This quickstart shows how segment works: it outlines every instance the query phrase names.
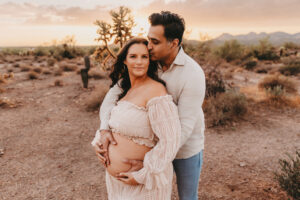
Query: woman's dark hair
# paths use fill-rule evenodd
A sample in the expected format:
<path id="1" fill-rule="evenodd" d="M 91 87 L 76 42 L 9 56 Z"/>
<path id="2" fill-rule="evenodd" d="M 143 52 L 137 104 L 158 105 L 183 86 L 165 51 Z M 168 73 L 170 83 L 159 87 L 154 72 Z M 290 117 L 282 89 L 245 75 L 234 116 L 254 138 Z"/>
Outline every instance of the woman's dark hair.
<path id="1" fill-rule="evenodd" d="M 169 12 L 170 11 L 162 11 L 159 13 L 154 13 L 149 16 L 149 18 L 148 18 L 151 25 L 151 26 L 162 25 L 164 28 L 164 35 L 167 39 L 167 40 L 171 41 L 177 38 L 179 41 L 178 45 L 180 45 L 182 41 L 183 34 L 185 29 L 185 23 L 184 19 L 177 14 Z"/>
<path id="2" fill-rule="evenodd" d="M 123 90 L 121 94 L 119 95 L 118 100 L 119 100 L 125 96 L 130 88 L 131 88 L 131 84 L 129 75 L 128 70 L 124 63 L 124 61 L 125 61 L 130 47 L 135 44 L 144 44 L 147 48 L 148 42 L 146 39 L 142 38 L 134 38 L 130 40 L 125 44 L 125 45 L 120 51 L 117 56 L 117 59 L 114 65 L 113 64 L 113 69 L 109 76 L 111 77 L 112 83 L 110 87 L 112 87 L 116 84 L 119 84 L 119 87 Z M 166 85 L 164 81 L 159 78 L 158 79 L 157 70 L 158 66 L 157 63 L 150 60 L 149 69 L 148 67 L 147 75 L 154 80 L 159 82 L 163 84 L 164 86 Z M 120 82 L 118 81 L 121 80 Z"/>

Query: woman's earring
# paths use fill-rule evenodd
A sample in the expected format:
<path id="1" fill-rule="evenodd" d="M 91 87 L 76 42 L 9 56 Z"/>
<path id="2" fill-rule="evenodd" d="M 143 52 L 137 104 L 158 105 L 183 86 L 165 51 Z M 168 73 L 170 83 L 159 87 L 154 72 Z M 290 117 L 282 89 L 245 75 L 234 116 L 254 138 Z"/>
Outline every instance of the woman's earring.
<path id="1" fill-rule="evenodd" d="M 123 67 L 124 71 L 126 69 L 126 65 L 124 63 Z"/>

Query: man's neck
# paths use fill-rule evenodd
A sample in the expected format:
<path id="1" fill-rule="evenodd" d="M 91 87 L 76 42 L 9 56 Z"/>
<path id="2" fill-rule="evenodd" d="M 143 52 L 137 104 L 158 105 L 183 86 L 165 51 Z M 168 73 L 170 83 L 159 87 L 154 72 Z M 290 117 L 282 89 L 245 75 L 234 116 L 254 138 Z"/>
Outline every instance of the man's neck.
<path id="1" fill-rule="evenodd" d="M 170 56 L 169 56 L 164 60 L 159 61 L 160 65 L 161 63 L 162 69 L 164 71 L 168 70 L 174 61 L 178 53 L 179 53 L 180 47 L 178 47 L 172 52 L 171 52 Z"/>

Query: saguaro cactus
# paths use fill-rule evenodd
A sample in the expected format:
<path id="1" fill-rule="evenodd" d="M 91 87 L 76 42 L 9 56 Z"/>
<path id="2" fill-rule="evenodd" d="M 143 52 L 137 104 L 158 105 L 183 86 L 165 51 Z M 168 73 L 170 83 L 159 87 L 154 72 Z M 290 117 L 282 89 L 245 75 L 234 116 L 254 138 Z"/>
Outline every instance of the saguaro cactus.
<path id="1" fill-rule="evenodd" d="M 84 88 L 88 88 L 88 72 L 90 68 L 90 61 L 89 56 L 85 56 L 84 59 L 85 64 L 85 68 L 80 70 L 81 74 L 83 85 Z"/>

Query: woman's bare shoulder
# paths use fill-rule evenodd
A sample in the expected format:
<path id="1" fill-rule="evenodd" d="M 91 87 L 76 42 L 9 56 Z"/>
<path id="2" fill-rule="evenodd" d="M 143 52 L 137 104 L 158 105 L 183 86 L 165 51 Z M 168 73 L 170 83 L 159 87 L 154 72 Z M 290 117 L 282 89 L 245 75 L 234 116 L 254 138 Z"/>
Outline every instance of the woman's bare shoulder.
<path id="1" fill-rule="evenodd" d="M 149 92 L 147 96 L 148 96 L 148 99 L 155 98 L 153 97 L 163 96 L 167 95 L 167 90 L 165 86 L 161 83 L 157 81 L 153 80 L 151 80 L 151 81 L 148 85 L 148 92 Z"/>

